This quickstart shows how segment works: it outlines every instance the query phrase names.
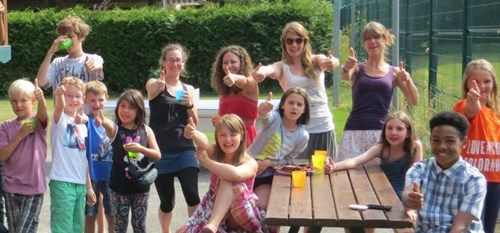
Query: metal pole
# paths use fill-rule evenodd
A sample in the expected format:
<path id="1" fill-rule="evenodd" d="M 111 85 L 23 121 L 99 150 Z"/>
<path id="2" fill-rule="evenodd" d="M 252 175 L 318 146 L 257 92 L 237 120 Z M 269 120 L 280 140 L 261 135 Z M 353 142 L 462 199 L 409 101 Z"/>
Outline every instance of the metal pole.
<path id="1" fill-rule="evenodd" d="M 334 16 L 334 23 L 333 21 L 334 29 L 333 33 L 334 37 L 334 43 L 333 54 L 335 54 L 339 59 L 340 57 L 340 36 L 339 38 L 340 30 L 340 7 L 342 3 L 342 0 L 334 0 L 333 4 L 334 6 L 333 12 Z M 333 93 L 333 105 L 336 106 L 339 104 L 339 91 L 340 87 L 339 86 L 340 74 L 339 69 L 336 69 L 332 72 L 334 72 L 334 76 L 333 85 L 334 86 Z"/>
<path id="2" fill-rule="evenodd" d="M 356 5 L 355 0 L 351 0 L 351 5 L 350 9 L 351 9 L 350 13 L 351 23 L 350 43 L 350 47 L 353 47 L 355 50 L 356 32 L 357 34 L 356 25 L 356 20 L 355 11 Z"/>
<path id="3" fill-rule="evenodd" d="M 400 18 L 399 11 L 399 0 L 392 0 L 392 31 L 395 36 L 395 44 L 392 48 L 392 65 L 396 67 L 399 67 L 399 44 L 400 44 L 399 40 L 400 36 L 399 27 L 399 16 Z M 399 110 L 398 99 L 398 89 L 394 89 L 393 97 L 392 98 L 392 102 L 394 110 Z"/>

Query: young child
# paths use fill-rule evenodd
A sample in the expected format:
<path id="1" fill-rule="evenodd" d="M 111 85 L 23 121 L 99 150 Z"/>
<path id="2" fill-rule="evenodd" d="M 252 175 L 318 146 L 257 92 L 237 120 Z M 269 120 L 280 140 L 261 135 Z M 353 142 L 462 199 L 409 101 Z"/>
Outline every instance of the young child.
<path id="1" fill-rule="evenodd" d="M 90 31 L 89 25 L 87 24 L 77 16 L 68 16 L 59 22 L 56 31 L 59 36 L 54 40 L 38 70 L 37 77 L 40 87 L 53 87 L 53 91 L 55 94 L 55 89 L 59 86 L 63 78 L 70 76 L 74 76 L 82 80 L 84 83 L 95 80 L 104 80 L 103 67 L 103 59 L 99 55 L 93 54 L 88 54 L 84 52 L 82 47 L 84 42 Z M 68 39 L 72 41 L 72 45 L 65 49 L 69 54 L 67 56 L 55 58 L 51 63 L 52 58 L 57 51 L 60 50 L 60 44 Z"/>
<path id="2" fill-rule="evenodd" d="M 85 139 L 87 136 L 87 129 L 85 125 L 80 123 L 83 116 L 83 111 L 82 106 L 84 97 L 83 93 L 84 89 L 84 85 L 82 81 L 76 77 L 71 76 L 63 79 L 61 84 L 55 91 L 55 104 L 53 114 L 53 120 L 51 128 L 52 164 L 50 175 L 51 223 L 51 228 L 52 232 L 83 232 L 84 226 L 84 213 L 86 197 L 89 204 L 95 204 L 95 196 L 92 190 L 86 157 L 86 152 Z"/>
<path id="3" fill-rule="evenodd" d="M 305 150 L 309 137 L 304 125 L 308 124 L 310 110 L 308 96 L 305 90 L 299 87 L 295 87 L 287 90 L 283 95 L 276 111 L 272 111 L 274 107 L 270 100 L 272 99 L 272 93 L 270 92 L 267 101 L 260 103 L 258 112 L 262 125 L 262 130 L 252 145 L 248 148 L 248 153 L 257 159 L 258 167 L 257 176 L 255 180 L 254 189 L 255 194 L 259 197 L 259 204 L 263 209 L 267 209 L 268 200 L 270 195 L 274 171 L 272 167 L 275 165 L 292 163 L 292 160 Z"/>
<path id="4" fill-rule="evenodd" d="M 111 194 L 113 206 L 113 212 L 112 214 L 115 218 L 114 233 L 125 233 L 127 230 L 130 210 L 132 212 L 131 223 L 134 232 L 139 233 L 146 233 L 146 215 L 148 206 L 149 192 L 150 188 L 138 188 L 133 182 L 128 172 L 128 167 L 130 163 L 134 164 L 137 168 L 143 168 L 147 166 L 152 162 L 157 161 L 161 158 L 160 150 L 156 141 L 154 133 L 150 127 L 146 125 L 146 113 L 143 96 L 138 90 L 130 89 L 122 93 L 117 102 L 117 106 L 115 110 L 116 125 L 104 116 L 102 108 L 98 117 L 93 122 L 98 126 L 102 125 L 106 130 L 107 136 L 111 139 L 111 143 L 113 150 L 113 159 L 110 182 Z M 136 152 L 140 153 L 136 157 L 128 156 L 128 152 Z M 126 137 L 134 138 L 134 142 L 127 143 Z"/>
<path id="5" fill-rule="evenodd" d="M 39 216 L 46 188 L 45 171 L 45 164 L 47 152 L 47 145 L 46 140 L 48 121 L 46 103 L 43 92 L 38 86 L 37 78 L 34 85 L 28 81 L 20 79 L 13 82 L 9 88 L 8 93 L 13 112 L 17 115 L 15 118 L 5 121 L 0 127 L 0 160 L 4 162 L 4 177 L 3 188 L 5 195 L 8 227 L 10 232 L 36 232 L 39 220 Z M 36 115 L 33 112 L 33 105 L 38 102 Z"/>
<path id="6" fill-rule="evenodd" d="M 418 221 L 414 232 L 484 232 L 480 217 L 486 192 L 486 180 L 479 170 L 471 165 L 461 158 L 460 154 L 465 142 L 469 123 L 465 117 L 455 112 L 447 111 L 436 114 L 430 121 L 430 141 L 433 157 L 414 164 L 407 172 L 402 200 L 405 207 L 418 210 Z"/>
<path id="7" fill-rule="evenodd" d="M 87 128 L 88 132 L 88 136 L 86 140 L 87 153 L 86 153 L 89 166 L 89 172 L 92 184 L 92 188 L 97 198 L 95 205 L 86 205 L 85 210 L 85 232 L 94 233 L 95 229 L 96 220 L 98 216 L 99 205 L 103 205 L 108 225 L 108 232 L 113 232 L 114 224 L 114 219 L 111 208 L 111 199 L 109 187 L 110 174 L 112 163 L 113 152 L 110 140 L 105 131 L 103 126 L 96 127 L 94 123 L 95 118 L 99 116 L 101 111 L 104 107 L 108 99 L 108 93 L 105 84 L 99 81 L 90 81 L 85 86 L 85 102 L 89 109 Z"/>
<path id="8" fill-rule="evenodd" d="M 211 182 L 207 193 L 198 207 L 185 225 L 176 232 L 202 232 L 209 233 L 234 231 L 239 232 L 268 232 L 272 231 L 264 224 L 264 210 L 257 205 L 258 197 L 253 193 L 252 188 L 258 167 L 257 163 L 251 156 L 246 153 L 246 139 L 245 126 L 242 120 L 235 114 L 222 115 L 216 124 L 215 135 L 216 144 L 209 143 L 208 138 L 201 132 L 196 130 L 196 126 L 193 119 L 189 118 L 189 124 L 185 127 L 184 136 L 194 141 L 198 146 L 196 157 L 200 164 L 211 171 Z"/>
<path id="9" fill-rule="evenodd" d="M 404 186 L 404 181 L 406 172 L 412 164 L 423 159 L 423 150 L 422 143 L 417 140 L 416 133 L 410 118 L 403 112 L 399 111 L 389 115 L 383 125 L 383 129 L 379 143 L 373 146 L 365 152 L 353 158 L 347 159 L 337 163 L 333 163 L 333 161 L 325 165 L 325 172 L 330 173 L 334 171 L 349 169 L 354 168 L 367 162 L 375 158 L 380 158 L 380 165 L 398 196 L 400 200 Z"/>
<path id="10" fill-rule="evenodd" d="M 465 160 L 480 170 L 487 180 L 487 190 L 482 217 L 485 232 L 490 233 L 494 233 L 500 209 L 500 169 L 497 165 L 500 158 L 496 148 L 500 141 L 500 105 L 499 96 L 497 88 L 496 73 L 492 64 L 484 59 L 478 59 L 470 62 L 466 67 L 463 77 L 463 99 L 459 100 L 454 107 L 454 111 L 458 112 L 464 115 L 469 119 L 470 125 L 467 137 L 467 142 L 464 146 L 461 154 Z"/>

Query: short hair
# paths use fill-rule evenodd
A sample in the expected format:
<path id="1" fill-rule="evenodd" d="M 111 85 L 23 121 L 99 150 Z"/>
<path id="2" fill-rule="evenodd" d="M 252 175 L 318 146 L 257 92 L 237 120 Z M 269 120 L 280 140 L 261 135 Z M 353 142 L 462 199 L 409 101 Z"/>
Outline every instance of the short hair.
<path id="1" fill-rule="evenodd" d="M 34 92 L 35 88 L 34 84 L 29 81 L 25 79 L 19 79 L 12 82 L 10 86 L 8 92 L 9 99 L 11 99 L 22 96 L 22 95 L 26 95 L 31 98 L 34 96 Z"/>
<path id="2" fill-rule="evenodd" d="M 115 110 L 115 114 L 117 125 L 121 126 L 122 124 L 121 120 L 118 113 L 119 107 L 122 101 L 127 101 L 132 106 L 136 109 L 136 117 L 134 121 L 135 125 L 136 125 L 137 129 L 143 126 L 146 122 L 146 114 L 147 114 L 144 103 L 144 99 L 141 92 L 135 89 L 130 89 L 126 90 L 119 96 Z"/>
<path id="3" fill-rule="evenodd" d="M 310 115 L 310 109 L 309 98 L 307 93 L 306 90 L 300 87 L 292 87 L 287 90 L 282 96 L 277 110 L 282 118 L 284 115 L 284 109 L 282 109 L 282 108 L 285 103 L 287 98 L 292 94 L 296 94 L 303 97 L 304 99 L 304 113 L 298 118 L 296 123 L 298 124 L 302 124 L 304 125 L 309 123 Z"/>
<path id="4" fill-rule="evenodd" d="M 461 114 L 451 111 L 444 111 L 436 114 L 432 117 L 429 123 L 430 125 L 430 130 L 432 131 L 435 127 L 440 126 L 451 126 L 455 128 L 459 132 L 460 140 L 464 140 L 467 134 L 469 126 L 469 123 L 466 117 Z"/>
<path id="5" fill-rule="evenodd" d="M 90 31 L 90 26 L 86 23 L 79 17 L 70 15 L 65 18 L 59 22 L 57 26 L 56 31 L 59 35 L 65 35 L 69 32 L 73 32 L 80 37 L 87 37 L 89 34 L 91 30 Z"/>
<path id="6" fill-rule="evenodd" d="M 369 38 L 379 38 L 381 37 L 385 39 L 387 45 L 391 45 L 395 43 L 395 37 L 390 30 L 386 28 L 383 24 L 379 23 L 380 22 L 371 21 L 365 25 L 363 32 L 363 40 L 367 40 Z"/>
<path id="7" fill-rule="evenodd" d="M 240 70 L 238 74 L 246 77 L 250 76 L 253 69 L 253 65 L 250 56 L 245 48 L 238 45 L 231 45 L 221 49 L 217 55 L 215 61 L 212 66 L 211 84 L 212 88 L 216 91 L 218 95 L 224 96 L 233 93 L 239 93 L 242 89 L 234 85 L 230 87 L 223 83 L 223 79 L 226 75 L 222 66 L 223 64 L 223 58 L 228 52 L 235 54 L 239 58 L 240 64 Z"/>
<path id="8" fill-rule="evenodd" d="M 100 81 L 91 81 L 85 84 L 85 95 L 88 95 L 86 94 L 91 93 L 97 95 L 103 94 L 107 96 L 108 94 L 107 88 L 105 84 Z"/>
<path id="9" fill-rule="evenodd" d="M 61 85 L 73 85 L 79 89 L 82 93 L 84 93 L 85 87 L 85 85 L 82 80 L 74 76 L 67 76 L 69 77 L 65 77 L 61 82 Z"/>

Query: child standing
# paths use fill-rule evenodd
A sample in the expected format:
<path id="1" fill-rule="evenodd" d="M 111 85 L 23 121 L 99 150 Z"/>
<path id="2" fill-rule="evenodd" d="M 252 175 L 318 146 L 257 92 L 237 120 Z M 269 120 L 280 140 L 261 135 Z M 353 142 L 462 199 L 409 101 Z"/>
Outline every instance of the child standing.
<path id="1" fill-rule="evenodd" d="M 7 120 L 0 126 L 0 160 L 4 162 L 5 178 L 3 184 L 4 195 L 6 202 L 7 220 L 10 232 L 36 232 L 39 220 L 39 216 L 46 188 L 45 173 L 45 164 L 47 152 L 47 145 L 46 140 L 48 121 L 46 103 L 43 92 L 38 86 L 37 80 L 35 78 L 35 85 L 28 81 L 20 79 L 13 82 L 10 86 L 8 93 L 13 112 L 17 115 L 15 119 Z M 32 109 L 36 101 L 38 101 L 37 112 L 33 114 Z"/>
<path id="2" fill-rule="evenodd" d="M 129 212 L 132 211 L 131 223 L 134 233 L 146 233 L 146 216 L 148 205 L 149 193 L 150 187 L 142 188 L 136 187 L 131 178 L 128 172 L 129 164 L 133 164 L 137 168 L 144 168 L 154 161 L 158 161 L 161 157 L 160 151 L 157 144 L 154 133 L 150 127 L 145 124 L 146 120 L 146 112 L 142 95 L 138 90 L 130 89 L 122 93 L 117 102 L 117 106 L 115 110 L 116 125 L 112 123 L 109 119 L 105 118 L 101 108 L 99 116 L 94 121 L 97 127 L 101 125 L 105 128 L 107 136 L 111 139 L 111 143 L 113 150 L 113 161 L 111 171 L 110 185 L 113 208 L 113 214 L 115 218 L 114 233 L 123 233 L 127 232 L 129 216 Z M 136 152 L 140 153 L 136 157 L 128 156 L 128 152 Z M 126 137 L 134 139 L 134 143 L 127 143 Z"/>
<path id="3" fill-rule="evenodd" d="M 99 55 L 93 54 L 88 54 L 84 52 L 82 47 L 84 42 L 90 31 L 89 25 L 87 24 L 77 16 L 68 16 L 59 22 L 56 31 L 59 36 L 54 40 L 38 70 L 37 77 L 40 87 L 53 87 L 53 93 L 60 84 L 63 78 L 70 76 L 74 76 L 82 80 L 84 83 L 95 80 L 104 80 L 103 67 L 103 59 Z M 72 41 L 72 45 L 65 49 L 69 54 L 63 57 L 58 57 L 51 62 L 52 58 L 57 51 L 60 50 L 60 44 L 68 39 Z"/>
<path id="4" fill-rule="evenodd" d="M 465 160 L 480 170 L 487 180 L 487 190 L 482 217 L 485 233 L 494 233 L 500 209 L 500 169 L 497 165 L 500 161 L 500 155 L 497 148 L 500 142 L 500 105 L 499 96 L 497 88 L 496 73 L 492 64 L 484 59 L 478 59 L 470 62 L 466 67 L 463 77 L 463 99 L 459 100 L 454 107 L 454 111 L 458 112 L 464 115 L 469 119 L 470 125 L 468 136 L 461 154 Z"/>
<path id="5" fill-rule="evenodd" d="M 479 170 L 471 165 L 461 158 L 460 153 L 464 145 L 469 123 L 465 117 L 455 112 L 448 111 L 436 114 L 430 121 L 430 141 L 433 157 L 414 164 L 407 172 L 405 182 L 402 201 L 404 206 L 408 208 L 418 210 L 418 220 L 416 225 L 415 232 L 484 232 L 480 217 L 482 210 L 486 193 L 486 180 Z"/>
<path id="6" fill-rule="evenodd" d="M 83 117 L 83 109 L 82 111 L 84 85 L 82 81 L 76 77 L 67 77 L 62 80 L 61 86 L 55 90 L 55 102 L 51 132 L 52 157 L 52 166 L 50 174 L 51 222 L 51 228 L 52 232 L 83 232 L 84 226 L 84 214 L 86 195 L 88 204 L 95 204 L 95 196 L 92 190 L 85 152 L 86 154 L 85 138 L 87 135 L 87 129 L 84 124 L 79 123 Z"/>
<path id="7" fill-rule="evenodd" d="M 309 136 L 304 126 L 309 122 L 309 103 L 306 91 L 298 86 L 287 90 L 283 95 L 276 111 L 272 111 L 274 107 L 270 100 L 272 99 L 272 93 L 270 92 L 267 101 L 260 103 L 258 112 L 262 125 L 262 130 L 252 145 L 248 148 L 248 153 L 257 159 L 258 167 L 257 176 L 255 180 L 254 189 L 255 194 L 259 197 L 259 204 L 263 209 L 267 209 L 268 200 L 270 195 L 274 171 L 272 167 L 275 165 L 292 163 L 293 159 L 305 150 Z"/>
<path id="8" fill-rule="evenodd" d="M 216 144 L 210 144 L 205 134 L 197 130 L 194 122 L 190 117 L 189 124 L 185 127 L 184 136 L 193 140 L 198 146 L 196 157 L 200 164 L 211 171 L 211 179 L 209 190 L 196 210 L 191 216 L 186 224 L 177 231 L 178 233 L 187 232 L 200 232 L 209 233 L 234 231 L 239 232 L 268 232 L 272 231 L 264 224 L 264 210 L 257 205 L 258 199 L 252 190 L 254 180 L 258 167 L 257 163 L 251 156 L 246 153 L 246 139 L 245 126 L 242 120 L 235 114 L 222 115 L 216 124 L 215 133 Z"/>
<path id="9" fill-rule="evenodd" d="M 410 118 L 403 112 L 398 111 L 390 115 L 383 124 L 383 129 L 379 143 L 373 146 L 365 152 L 353 158 L 347 159 L 337 163 L 333 163 L 333 161 L 325 165 L 325 172 L 329 173 L 336 171 L 354 168 L 367 162 L 375 158 L 380 158 L 380 165 L 398 196 L 401 200 L 404 182 L 406 172 L 412 164 L 423 159 L 423 150 L 422 143 L 417 140 L 413 125 Z"/>
<path id="10" fill-rule="evenodd" d="M 112 163 L 113 151 L 109 137 L 107 135 L 103 126 L 97 126 L 94 124 L 95 118 L 99 116 L 101 111 L 104 107 L 108 99 L 108 93 L 105 84 L 99 81 L 91 81 L 85 85 L 85 102 L 89 109 L 87 128 L 88 132 L 88 137 L 86 138 L 87 156 L 87 160 L 89 164 L 89 172 L 93 190 L 96 195 L 97 200 L 95 205 L 86 205 L 85 210 L 85 232 L 91 233 L 95 233 L 95 226 L 99 208 L 102 203 L 108 224 L 108 232 L 113 232 L 114 224 L 114 219 L 111 208 L 111 199 L 109 186 L 110 174 Z"/>

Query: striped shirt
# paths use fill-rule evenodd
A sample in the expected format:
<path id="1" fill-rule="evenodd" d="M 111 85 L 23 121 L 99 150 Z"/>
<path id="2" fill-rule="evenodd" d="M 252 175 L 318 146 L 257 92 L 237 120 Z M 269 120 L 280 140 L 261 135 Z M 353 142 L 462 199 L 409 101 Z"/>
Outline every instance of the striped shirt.
<path id="1" fill-rule="evenodd" d="M 415 232 L 430 232 L 437 233 L 450 231 L 455 217 L 459 211 L 471 214 L 474 218 L 466 232 L 484 232 L 480 218 L 486 193 L 486 179 L 477 169 L 466 162 L 461 157 L 453 166 L 446 170 L 441 169 L 436 162 L 434 157 L 414 164 L 408 171 L 406 175 L 405 186 L 411 185 L 415 180 L 418 184 L 424 196 L 424 201 L 423 208 L 418 211 L 418 221 Z"/>

